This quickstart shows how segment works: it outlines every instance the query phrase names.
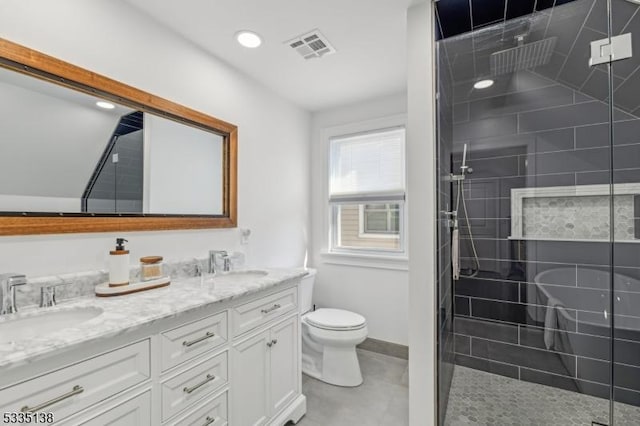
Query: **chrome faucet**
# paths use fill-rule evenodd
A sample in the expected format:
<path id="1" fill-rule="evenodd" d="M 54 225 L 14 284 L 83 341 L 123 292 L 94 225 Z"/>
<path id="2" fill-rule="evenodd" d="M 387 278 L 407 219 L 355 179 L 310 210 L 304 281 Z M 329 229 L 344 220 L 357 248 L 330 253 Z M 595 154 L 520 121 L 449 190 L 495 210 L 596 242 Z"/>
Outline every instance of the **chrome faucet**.
<path id="1" fill-rule="evenodd" d="M 0 274 L 0 315 L 11 314 L 17 312 L 16 301 L 16 287 L 19 286 L 26 285 L 27 281 L 26 276 L 22 274 L 12 273 Z"/>
<path id="2" fill-rule="evenodd" d="M 223 250 L 211 250 L 209 253 L 209 274 L 217 274 L 217 260 L 222 258 L 223 262 L 223 267 L 222 272 L 229 272 L 231 268 L 230 267 L 230 258 L 228 255 L 227 251 Z"/>

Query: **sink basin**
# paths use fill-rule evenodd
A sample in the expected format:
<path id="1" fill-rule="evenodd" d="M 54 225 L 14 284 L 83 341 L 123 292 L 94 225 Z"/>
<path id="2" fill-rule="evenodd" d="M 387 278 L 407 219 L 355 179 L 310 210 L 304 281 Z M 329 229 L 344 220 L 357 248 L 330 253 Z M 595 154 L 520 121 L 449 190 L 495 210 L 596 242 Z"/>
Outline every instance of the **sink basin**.
<path id="1" fill-rule="evenodd" d="M 103 309 L 95 307 L 80 307 L 78 308 L 62 309 L 49 311 L 44 309 L 23 314 L 10 315 L 0 319 L 0 345 L 10 344 L 19 340 L 21 341 L 53 333 L 79 324 L 90 320 L 102 314 Z"/>
<path id="2" fill-rule="evenodd" d="M 222 273 L 213 277 L 209 281 L 215 285 L 236 284 L 245 282 L 265 277 L 268 273 L 267 271 L 259 270 L 250 270 L 246 271 L 234 271 L 226 273 Z"/>

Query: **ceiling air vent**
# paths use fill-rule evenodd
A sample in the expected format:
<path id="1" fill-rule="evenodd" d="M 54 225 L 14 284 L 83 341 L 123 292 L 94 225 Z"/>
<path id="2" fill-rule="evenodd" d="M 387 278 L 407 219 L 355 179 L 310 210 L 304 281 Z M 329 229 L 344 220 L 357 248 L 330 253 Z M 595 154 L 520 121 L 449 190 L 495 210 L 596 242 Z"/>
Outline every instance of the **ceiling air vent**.
<path id="1" fill-rule="evenodd" d="M 336 51 L 326 38 L 317 29 L 290 40 L 285 43 L 298 52 L 302 57 L 306 59 L 319 58 L 325 55 L 333 53 Z"/>

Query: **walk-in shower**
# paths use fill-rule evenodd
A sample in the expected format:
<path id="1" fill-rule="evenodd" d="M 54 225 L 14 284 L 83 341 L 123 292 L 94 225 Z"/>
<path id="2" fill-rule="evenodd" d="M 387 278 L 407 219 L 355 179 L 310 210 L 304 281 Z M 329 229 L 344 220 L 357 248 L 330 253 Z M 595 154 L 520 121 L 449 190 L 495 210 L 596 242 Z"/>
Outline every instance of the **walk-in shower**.
<path id="1" fill-rule="evenodd" d="M 517 425 L 640 425 L 640 4 L 627 0 L 440 0 L 437 4 L 437 101 L 438 245 L 438 403 L 440 424 Z"/>

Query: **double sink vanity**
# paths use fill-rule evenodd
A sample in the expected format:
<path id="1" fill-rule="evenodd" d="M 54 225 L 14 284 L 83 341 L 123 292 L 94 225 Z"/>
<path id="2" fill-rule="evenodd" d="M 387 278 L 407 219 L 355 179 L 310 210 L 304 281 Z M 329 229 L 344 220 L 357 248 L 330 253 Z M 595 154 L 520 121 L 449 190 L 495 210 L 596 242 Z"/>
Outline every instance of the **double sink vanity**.
<path id="1" fill-rule="evenodd" d="M 193 277 L 174 280 L 169 287 L 112 298 L 82 297 L 67 300 L 53 307 L 27 309 L 0 318 L 0 412 L 30 417 L 32 413 L 47 413 L 57 424 L 66 425 L 261 425 L 265 424 L 282 425 L 290 421 L 297 422 L 306 412 L 306 399 L 301 393 L 301 382 L 298 286 L 305 270 L 269 270 L 231 271 L 208 278 Z"/>
<path id="2" fill-rule="evenodd" d="M 261 270 L 225 273 L 206 279 L 173 272 L 171 286 L 115 297 L 95 297 L 96 285 L 107 282 L 104 271 L 67 278 L 52 277 L 52 281 L 62 281 L 64 303 L 53 304 L 54 288 L 32 279 L 0 297 L 0 415 L 4 423 L 53 423 L 64 425 L 282 425 L 291 420 L 297 422 L 306 411 L 306 399 L 301 393 L 301 349 L 298 286 L 304 270 Z M 0 38 L 0 95 L 12 106 L 11 115 L 3 114 L 3 130 L 21 138 L 6 138 L 1 147 L 12 154 L 0 172 L 0 236 L 128 232 L 230 228 L 237 228 L 238 126 L 5 39 Z M 14 314 L 4 305 L 15 293 L 20 311 Z M 179 173 L 166 173 L 182 164 L 191 164 Z M 38 305 L 37 292 L 42 289 L 42 307 L 21 308 Z M 175 233 L 171 246 L 181 245 L 180 234 Z M 99 253 L 82 253 L 93 260 Z"/>

